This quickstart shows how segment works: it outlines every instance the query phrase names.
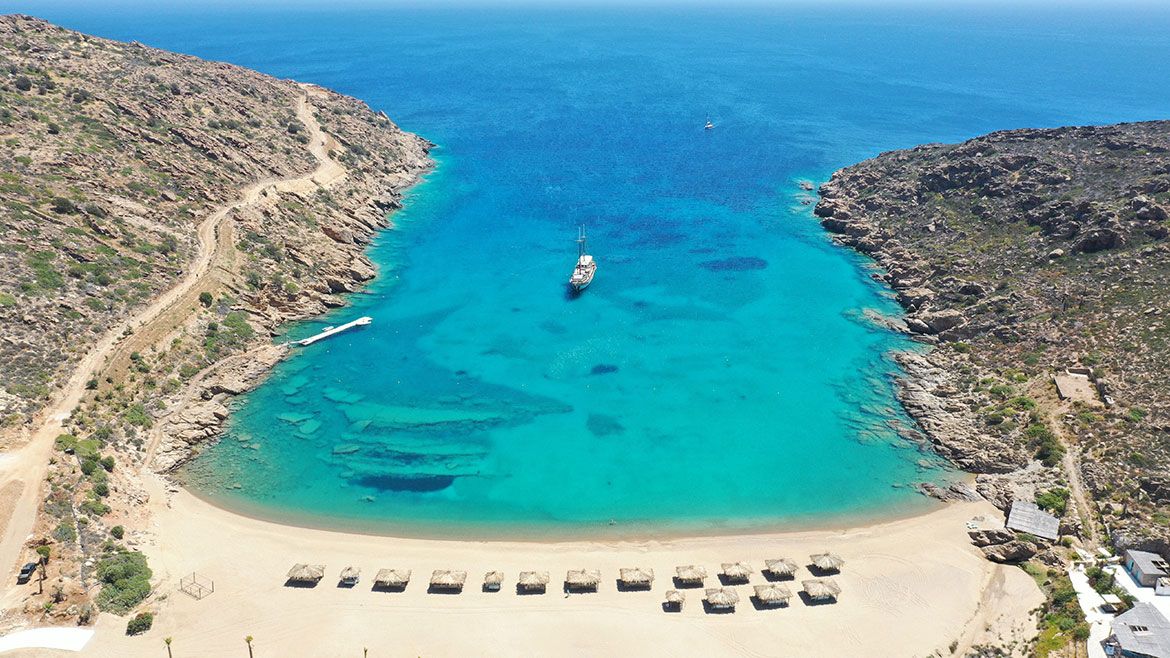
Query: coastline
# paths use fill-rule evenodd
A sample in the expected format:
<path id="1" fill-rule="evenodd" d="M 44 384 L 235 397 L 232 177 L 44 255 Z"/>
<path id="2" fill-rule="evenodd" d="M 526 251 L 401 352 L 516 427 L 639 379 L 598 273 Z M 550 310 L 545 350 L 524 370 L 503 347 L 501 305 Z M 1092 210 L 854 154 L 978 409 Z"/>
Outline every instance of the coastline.
<path id="1" fill-rule="evenodd" d="M 147 640 L 168 636 L 185 652 L 214 656 L 234 651 L 244 635 L 254 635 L 257 648 L 274 655 L 350 655 L 366 647 L 390 646 L 424 655 L 505 655 L 520 645 L 535 653 L 574 651 L 623 651 L 655 638 L 654 654 L 713 652 L 749 655 L 781 642 L 787 653 L 805 651 L 827 656 L 925 655 L 955 642 L 966 647 L 997 636 L 1026 638 L 1031 626 L 1030 612 L 1043 598 L 1024 571 L 987 562 L 966 537 L 966 522 L 998 513 L 987 503 L 952 503 L 924 515 L 846 529 L 629 541 L 494 542 L 396 538 L 305 529 L 246 518 L 215 507 L 180 489 L 168 492 L 162 479 L 147 475 L 149 530 L 132 535 L 156 572 L 157 587 L 148 605 L 160 613 Z M 748 600 L 750 586 L 739 585 L 741 603 L 735 614 L 704 614 L 701 590 L 687 589 L 688 601 L 681 613 L 667 613 L 659 606 L 675 566 L 694 563 L 707 567 L 711 587 L 721 562 L 746 560 L 758 571 L 764 559 L 789 556 L 804 565 L 808 554 L 825 550 L 841 553 L 847 565 L 836 579 L 844 590 L 838 604 L 812 607 L 795 598 L 788 608 L 757 611 Z M 103 656 L 143 655 L 144 640 L 123 635 L 123 619 L 103 614 L 86 655 Z M 597 593 L 565 596 L 558 583 L 570 568 L 602 569 L 602 583 Z M 426 582 L 432 569 L 466 569 L 468 584 L 460 595 L 427 594 Z M 284 587 L 285 572 L 294 562 L 325 563 L 326 578 L 313 589 Z M 413 569 L 412 581 L 403 593 L 371 592 L 369 586 L 375 571 L 384 567 Z M 654 568 L 657 578 L 650 591 L 619 592 L 614 584 L 619 566 Z M 518 596 L 513 589 L 517 572 L 529 569 L 548 570 L 552 579 L 546 595 Z M 215 583 L 216 591 L 201 601 L 178 592 L 179 579 L 194 573 Z M 362 581 L 353 589 L 335 587 L 335 574 L 350 564 L 362 568 Z M 504 591 L 489 594 L 479 590 L 483 572 L 496 569 L 505 571 Z M 796 581 L 784 583 L 796 592 L 808 572 L 802 565 Z M 868 640 L 883 637 L 879 654 Z M 750 584 L 765 582 L 756 570 Z"/>
<path id="2" fill-rule="evenodd" d="M 284 511 L 256 505 L 254 510 L 245 500 L 237 504 L 226 503 L 212 495 L 168 478 L 175 487 L 206 505 L 241 518 L 298 529 L 398 539 L 495 543 L 520 542 L 558 543 L 563 542 L 590 542 L 667 541 L 719 537 L 772 535 L 798 532 L 831 532 L 896 522 L 932 513 L 941 508 L 946 502 L 925 494 L 914 498 L 914 503 L 893 509 L 886 506 L 824 516 L 811 514 L 785 519 L 770 519 L 755 523 L 747 521 L 718 525 L 710 522 L 692 521 L 664 524 L 660 519 L 612 524 L 602 521 L 591 523 L 569 522 L 543 525 L 535 523 L 503 525 L 494 521 L 486 521 L 481 524 L 464 522 L 446 523 L 439 521 L 428 523 L 414 519 L 397 524 L 393 519 L 369 519 L 326 517 L 301 511 Z"/>
<path id="3" fill-rule="evenodd" d="M 275 342 L 274 338 L 287 338 L 288 326 L 321 319 L 349 306 L 348 296 L 359 294 L 379 275 L 378 267 L 369 258 L 369 250 L 378 234 L 394 228 L 393 216 L 400 211 L 407 196 L 416 192 L 438 165 L 429 151 L 437 145 L 422 137 L 412 134 L 423 146 L 424 159 L 407 172 L 382 176 L 382 182 L 367 190 L 348 211 L 353 219 L 340 229 L 349 232 L 349 243 L 344 246 L 361 266 L 353 266 L 338 275 L 347 281 L 332 280 L 329 304 L 323 303 L 315 292 L 306 290 L 295 293 L 293 302 L 252 309 L 254 318 L 265 325 L 268 334 L 258 334 L 239 352 L 228 355 L 209 365 L 171 398 L 176 402 L 169 406 L 153 431 L 152 448 L 143 465 L 159 473 L 174 471 L 195 458 L 199 452 L 218 441 L 229 420 L 232 401 L 262 385 L 279 362 L 288 357 L 287 344 Z M 336 161 L 329 148 L 337 145 L 336 138 L 325 129 L 316 126 L 315 131 L 321 135 L 321 150 L 313 153 L 323 166 L 336 170 L 332 177 L 315 176 L 311 180 L 316 189 L 329 190 L 335 181 L 357 174 L 370 175 L 360 170 L 355 171 Z M 319 98 L 334 96 L 345 99 L 337 92 L 314 84 L 297 82 L 306 92 Z M 322 239 L 339 243 L 335 234 L 325 231 Z M 162 450 L 165 458 L 159 460 L 158 449 Z M 194 406 L 195 414 L 187 413 Z M 300 190 L 288 190 L 298 195 Z"/>

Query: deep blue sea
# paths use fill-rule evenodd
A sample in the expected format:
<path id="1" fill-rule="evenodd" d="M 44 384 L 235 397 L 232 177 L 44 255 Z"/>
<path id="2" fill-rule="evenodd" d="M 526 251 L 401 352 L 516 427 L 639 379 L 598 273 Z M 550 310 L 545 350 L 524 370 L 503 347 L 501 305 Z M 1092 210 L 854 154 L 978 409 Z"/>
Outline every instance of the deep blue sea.
<path id="1" fill-rule="evenodd" d="M 335 5 L 316 9 L 216 5 L 199 11 L 144 5 L 6 3 L 83 31 L 226 61 L 350 93 L 437 144 L 437 167 L 371 249 L 382 276 L 346 310 L 288 330 L 295 337 L 366 314 L 374 324 L 299 351 L 241 403 L 225 438 L 185 472 L 193 489 L 229 508 L 278 520 L 386 532 L 475 536 L 684 532 L 805 526 L 928 510 L 914 483 L 954 477 L 937 458 L 898 432 L 913 425 L 897 407 L 889 352 L 912 344 L 866 321 L 865 312 L 898 313 L 886 290 L 871 281 L 866 260 L 832 245 L 813 218 L 800 180 L 824 181 L 835 169 L 890 149 L 962 139 L 997 129 L 1164 118 L 1170 115 L 1170 11 L 1153 9 L 856 7 L 807 3 L 749 8 L 510 8 Z M 564 294 L 582 224 L 600 268 L 594 284 L 576 300 Z"/>

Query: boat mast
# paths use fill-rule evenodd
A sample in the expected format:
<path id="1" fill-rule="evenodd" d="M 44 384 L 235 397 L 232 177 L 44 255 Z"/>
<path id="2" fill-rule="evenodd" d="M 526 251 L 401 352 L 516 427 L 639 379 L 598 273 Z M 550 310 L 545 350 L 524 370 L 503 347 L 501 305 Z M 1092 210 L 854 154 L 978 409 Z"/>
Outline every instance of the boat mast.
<path id="1" fill-rule="evenodd" d="M 583 224 L 579 228 L 579 237 L 577 240 L 579 247 L 579 257 L 585 254 L 585 249 L 586 237 L 584 231 Z"/>

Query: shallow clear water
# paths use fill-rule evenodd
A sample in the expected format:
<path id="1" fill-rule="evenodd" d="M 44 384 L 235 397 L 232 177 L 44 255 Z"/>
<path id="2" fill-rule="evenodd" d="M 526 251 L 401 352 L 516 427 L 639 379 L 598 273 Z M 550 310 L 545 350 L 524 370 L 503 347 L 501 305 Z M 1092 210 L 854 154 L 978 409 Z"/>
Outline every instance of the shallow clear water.
<path id="1" fill-rule="evenodd" d="M 863 311 L 898 312 L 883 290 L 871 282 L 863 260 L 830 244 L 800 199 L 799 179 L 825 180 L 832 170 L 884 150 L 1013 127 L 1160 118 L 1170 105 L 1162 58 L 1167 50 L 1166 13 L 1005 12 L 979 18 L 970 13 L 789 7 L 766 10 L 460 9 L 217 10 L 198 16 L 55 8 L 39 12 L 72 27 L 233 62 L 352 93 L 438 144 L 438 167 L 372 249 L 383 276 L 349 308 L 320 321 L 289 328 L 294 337 L 368 313 L 374 324 L 302 350 L 241 403 L 225 438 L 186 470 L 194 489 L 228 507 L 271 518 L 380 531 L 488 535 L 786 527 L 913 511 L 930 505 L 911 485 L 951 476 L 938 460 L 896 432 L 909 423 L 896 406 L 887 352 L 910 344 L 866 322 Z M 565 295 L 579 224 L 586 224 L 599 268 L 595 283 L 578 299 Z M 709 114 L 717 129 L 701 130 Z"/>

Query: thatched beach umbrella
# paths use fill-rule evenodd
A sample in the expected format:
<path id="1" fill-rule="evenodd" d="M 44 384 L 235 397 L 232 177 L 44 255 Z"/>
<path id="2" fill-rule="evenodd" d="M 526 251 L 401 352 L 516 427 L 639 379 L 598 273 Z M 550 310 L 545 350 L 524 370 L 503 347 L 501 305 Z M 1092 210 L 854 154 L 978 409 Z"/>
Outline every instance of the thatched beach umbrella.
<path id="1" fill-rule="evenodd" d="M 824 601 L 831 600 L 836 601 L 841 591 L 840 587 L 836 583 L 831 580 L 823 579 L 811 579 L 802 581 L 802 586 L 809 599 L 816 601 Z"/>
<path id="2" fill-rule="evenodd" d="M 518 587 L 523 590 L 532 591 L 543 591 L 550 581 L 550 577 L 547 571 L 542 572 L 532 571 L 524 571 L 519 574 L 518 583 Z"/>
<path id="3" fill-rule="evenodd" d="M 653 569 L 632 568 L 620 568 L 619 582 L 624 586 L 629 587 L 651 587 L 654 579 L 654 573 Z"/>
<path id="4" fill-rule="evenodd" d="M 466 571 L 434 570 L 430 582 L 430 587 L 434 589 L 457 590 L 461 590 L 466 580 Z"/>
<path id="5" fill-rule="evenodd" d="M 400 570 L 384 568 L 377 572 L 374 583 L 375 587 L 390 588 L 403 588 L 408 584 L 411 577 L 411 570 Z"/>
<path id="6" fill-rule="evenodd" d="M 743 562 L 721 564 L 722 574 L 725 580 L 732 582 L 744 582 L 748 581 L 752 570 L 751 566 Z"/>
<path id="7" fill-rule="evenodd" d="M 786 604 L 792 596 L 791 592 L 786 586 L 771 584 L 765 585 L 757 585 L 754 587 L 755 597 L 760 603 L 768 606 L 772 606 Z"/>
<path id="8" fill-rule="evenodd" d="M 677 590 L 667 590 L 665 597 L 665 603 L 670 607 L 681 609 L 685 601 L 685 594 Z"/>
<path id="9" fill-rule="evenodd" d="M 360 568 L 348 566 L 341 571 L 339 578 L 342 583 L 353 584 L 358 582 L 360 575 Z"/>
<path id="10" fill-rule="evenodd" d="M 316 582 L 321 580 L 324 576 L 326 567 L 323 565 L 314 565 L 299 563 L 291 568 L 287 576 L 287 580 L 295 582 Z"/>
<path id="11" fill-rule="evenodd" d="M 708 575 L 705 567 L 692 565 L 685 565 L 676 568 L 676 579 L 679 583 L 694 584 L 702 585 Z"/>
<path id="12" fill-rule="evenodd" d="M 843 559 L 834 554 L 826 552 L 827 553 L 815 554 L 811 555 L 810 559 L 813 565 L 822 572 L 839 572 L 845 563 Z"/>
<path id="13" fill-rule="evenodd" d="M 795 561 L 785 558 L 771 559 L 765 561 L 765 572 L 777 578 L 788 578 L 793 577 L 798 568 L 798 566 Z"/>
<path id="14" fill-rule="evenodd" d="M 705 600 L 710 607 L 716 609 L 734 609 L 739 600 L 739 596 L 735 589 L 731 588 L 710 588 L 705 590 Z"/>
<path id="15" fill-rule="evenodd" d="M 600 570 L 589 570 L 581 569 L 579 570 L 569 570 L 566 575 L 565 584 L 569 589 L 591 589 L 596 590 L 601 581 Z"/>
<path id="16" fill-rule="evenodd" d="M 484 588 L 490 590 L 500 590 L 505 575 L 500 571 L 490 571 L 485 574 L 484 579 Z"/>

